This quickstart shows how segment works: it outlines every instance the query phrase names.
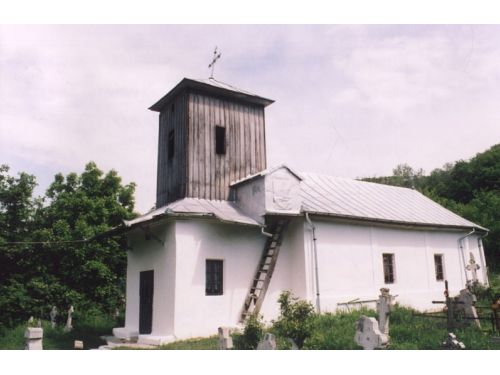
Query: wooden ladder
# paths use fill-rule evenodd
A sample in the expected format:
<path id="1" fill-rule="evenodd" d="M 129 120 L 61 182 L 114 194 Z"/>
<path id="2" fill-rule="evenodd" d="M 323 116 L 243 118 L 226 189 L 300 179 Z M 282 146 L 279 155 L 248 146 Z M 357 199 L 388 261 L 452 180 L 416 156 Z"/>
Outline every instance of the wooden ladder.
<path id="1" fill-rule="evenodd" d="M 271 225 L 268 226 L 272 236 L 267 238 L 261 258 L 254 278 L 248 294 L 245 300 L 240 319 L 240 323 L 243 323 L 250 315 L 258 314 L 263 302 L 274 271 L 283 237 L 283 235 L 289 223 L 289 219 L 281 218 L 281 217 L 273 220 Z"/>

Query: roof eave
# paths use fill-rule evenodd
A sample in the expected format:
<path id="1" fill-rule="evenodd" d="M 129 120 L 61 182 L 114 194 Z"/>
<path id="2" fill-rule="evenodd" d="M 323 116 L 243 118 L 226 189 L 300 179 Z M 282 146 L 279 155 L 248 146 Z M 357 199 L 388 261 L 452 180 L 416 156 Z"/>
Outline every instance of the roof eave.
<path id="1" fill-rule="evenodd" d="M 183 78 L 177 85 L 148 109 L 153 111 L 160 112 L 168 101 L 182 90 L 190 88 L 212 93 L 255 104 L 264 106 L 265 107 L 273 103 L 273 100 L 256 95 L 247 94 L 230 90 L 220 87 L 214 86 L 201 82 L 187 78 Z"/>
<path id="2" fill-rule="evenodd" d="M 370 222 L 391 225 L 395 225 L 400 226 L 426 228 L 447 229 L 468 230 L 475 229 L 486 234 L 489 230 L 478 225 L 465 226 L 465 225 L 440 224 L 432 223 L 411 222 L 394 220 L 382 219 L 366 217 L 355 216 L 321 212 L 311 211 L 303 211 L 305 215 L 306 212 L 311 215 L 319 216 L 332 217 L 354 221 L 366 222 Z"/>

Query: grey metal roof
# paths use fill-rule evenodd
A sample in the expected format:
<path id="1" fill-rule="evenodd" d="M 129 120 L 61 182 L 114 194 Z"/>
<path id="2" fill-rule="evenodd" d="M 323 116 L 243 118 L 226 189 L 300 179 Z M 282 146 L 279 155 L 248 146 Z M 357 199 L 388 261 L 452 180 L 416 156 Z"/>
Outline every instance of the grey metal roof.
<path id="1" fill-rule="evenodd" d="M 224 222 L 237 223 L 239 224 L 261 226 L 259 223 L 250 217 L 242 213 L 240 209 L 232 202 L 228 201 L 211 200 L 192 198 L 184 198 L 157 209 L 139 217 L 129 221 L 124 221 L 125 226 L 128 227 L 162 217 L 173 216 L 209 216 L 214 217 Z"/>
<path id="2" fill-rule="evenodd" d="M 228 84 L 216 80 L 212 78 L 208 79 L 195 79 L 183 78 L 177 85 L 148 109 L 155 111 L 160 112 L 165 105 L 173 98 L 184 90 L 188 88 L 223 96 L 229 97 L 265 106 L 269 105 L 275 101 L 263 97 L 245 90 L 240 89 Z"/>
<path id="3" fill-rule="evenodd" d="M 486 229 L 459 216 L 438 204 L 417 191 L 411 189 L 318 174 L 300 173 L 303 178 L 301 182 L 302 210 L 305 212 L 342 217 L 379 221 L 436 226 Z"/>
<path id="4" fill-rule="evenodd" d="M 302 180 L 302 179 L 301 175 L 293 170 L 289 167 L 283 164 L 277 166 L 275 166 L 244 177 L 238 180 L 230 182 L 231 187 L 239 184 L 245 182 L 247 182 L 255 178 L 265 176 L 272 173 L 277 170 L 282 168 L 286 168 L 291 174 L 295 176 L 298 180 Z"/>

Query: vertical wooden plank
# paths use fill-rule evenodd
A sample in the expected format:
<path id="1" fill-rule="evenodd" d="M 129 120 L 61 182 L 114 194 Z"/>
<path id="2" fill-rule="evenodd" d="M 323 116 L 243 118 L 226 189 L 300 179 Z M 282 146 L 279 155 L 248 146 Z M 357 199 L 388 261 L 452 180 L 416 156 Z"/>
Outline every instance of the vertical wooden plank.
<path id="1" fill-rule="evenodd" d="M 193 141 L 194 128 L 193 125 L 194 121 L 193 108 L 193 100 L 192 95 L 188 93 L 186 97 L 188 109 L 188 127 L 189 129 L 187 142 L 188 140 L 187 158 L 188 156 L 188 171 L 187 192 L 187 196 L 192 198 L 193 194 L 193 172 L 194 168 L 193 157 L 194 152 L 193 151 L 194 146 Z"/>
<path id="2" fill-rule="evenodd" d="M 264 111 L 264 107 L 261 111 L 261 117 L 260 115 L 261 121 L 261 130 L 263 137 L 261 144 L 261 148 L 263 156 L 262 159 L 263 164 L 262 169 L 266 169 L 267 167 L 267 158 L 266 137 L 266 129 Z"/>
<path id="3" fill-rule="evenodd" d="M 208 134 L 210 127 L 210 102 L 209 97 L 203 96 L 204 108 L 204 118 L 202 126 L 203 128 L 203 138 L 205 146 L 204 158 L 204 169 L 205 175 L 204 184 L 205 192 L 203 198 L 206 199 L 210 199 L 211 187 L 210 178 L 211 158 L 212 156 L 210 152 L 210 138 Z"/>
<path id="4" fill-rule="evenodd" d="M 256 172 L 256 139 L 255 135 L 256 131 L 256 125 L 255 120 L 254 109 L 252 105 L 250 108 L 249 106 L 249 113 L 248 122 L 247 126 L 249 127 L 250 139 L 250 146 L 249 144 L 250 152 L 250 174 L 252 174 Z"/>
<path id="5" fill-rule="evenodd" d="M 214 166 L 213 168 L 214 172 L 213 176 L 215 189 L 214 194 L 214 199 L 221 199 L 221 189 L 223 181 L 221 181 L 223 177 L 223 173 L 221 171 L 221 162 L 224 156 L 225 155 L 217 155 L 215 151 L 215 126 L 221 126 L 219 112 L 220 100 L 215 98 L 213 100 L 213 123 L 212 121 L 213 128 L 211 132 L 211 139 L 212 149 L 214 160 Z"/>
<path id="6" fill-rule="evenodd" d="M 256 142 L 255 146 L 256 154 L 256 163 L 255 167 L 257 173 L 260 169 L 260 166 L 259 168 L 261 155 L 260 150 L 260 143 L 261 139 L 260 134 L 259 113 L 259 111 L 258 107 L 254 107 L 254 114 L 255 132 Z"/>
<path id="7" fill-rule="evenodd" d="M 200 166 L 198 160 L 198 156 L 200 151 L 199 134 L 199 99 L 198 95 L 193 95 L 193 118 L 194 122 L 193 141 L 193 147 L 191 151 L 192 155 L 193 163 L 193 178 L 192 183 L 193 193 L 193 197 L 199 197 L 200 192 L 199 189 L 199 170 Z"/>
<path id="8" fill-rule="evenodd" d="M 239 104 L 238 105 L 238 111 L 237 115 L 238 121 L 238 127 L 240 131 L 239 145 L 240 147 L 240 160 L 239 158 L 240 165 L 239 178 L 246 176 L 245 167 L 245 156 L 246 158 L 245 151 L 245 131 L 243 115 L 243 106 Z"/>

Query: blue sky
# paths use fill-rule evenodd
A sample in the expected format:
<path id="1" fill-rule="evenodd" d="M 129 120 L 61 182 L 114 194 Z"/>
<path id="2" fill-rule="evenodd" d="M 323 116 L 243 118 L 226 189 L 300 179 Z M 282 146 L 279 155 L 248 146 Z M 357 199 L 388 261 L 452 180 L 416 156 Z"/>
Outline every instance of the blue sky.
<path id="1" fill-rule="evenodd" d="M 126 182 L 137 182 L 137 209 L 143 213 L 154 204 L 158 121 L 157 114 L 146 109 L 184 77 L 207 78 L 214 45 L 218 45 L 223 54 L 214 71 L 216 79 L 276 100 L 266 111 L 268 166 L 285 163 L 298 170 L 350 177 L 388 175 L 396 165 L 404 162 L 428 172 L 448 162 L 469 158 L 500 141 L 500 27 L 459 25 L 437 26 L 355 26 L 286 25 L 270 26 L 48 26 L 0 26 L 0 162 L 10 165 L 13 171 L 26 171 L 36 175 L 40 184 L 38 192 L 42 193 L 57 172 L 82 171 L 86 162 L 93 160 L 104 170 L 116 169 Z"/>

